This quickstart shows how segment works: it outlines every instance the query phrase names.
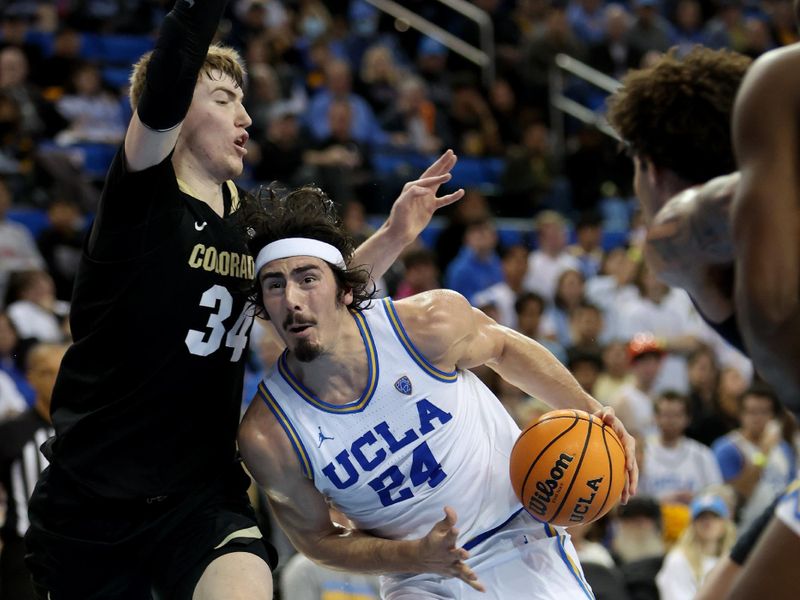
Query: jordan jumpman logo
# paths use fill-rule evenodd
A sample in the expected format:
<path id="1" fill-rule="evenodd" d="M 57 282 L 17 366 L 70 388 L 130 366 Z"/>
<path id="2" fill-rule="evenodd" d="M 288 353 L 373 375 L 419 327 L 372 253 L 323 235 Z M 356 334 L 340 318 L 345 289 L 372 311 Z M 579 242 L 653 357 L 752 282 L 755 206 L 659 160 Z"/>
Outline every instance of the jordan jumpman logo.
<path id="1" fill-rule="evenodd" d="M 318 448 L 320 448 L 323 442 L 327 440 L 332 440 L 335 438 L 331 437 L 325 436 L 321 429 L 321 426 L 318 427 L 319 431 L 319 441 Z"/>

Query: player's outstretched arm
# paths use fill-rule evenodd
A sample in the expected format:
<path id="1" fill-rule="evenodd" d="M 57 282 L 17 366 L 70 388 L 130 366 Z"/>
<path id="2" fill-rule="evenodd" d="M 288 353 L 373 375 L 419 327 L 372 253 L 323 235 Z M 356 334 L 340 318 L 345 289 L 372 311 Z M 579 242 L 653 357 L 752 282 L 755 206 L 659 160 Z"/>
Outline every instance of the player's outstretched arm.
<path id="1" fill-rule="evenodd" d="M 145 82 L 138 105 L 133 107 L 134 111 L 125 139 L 125 154 L 130 171 L 139 171 L 162 162 L 174 148 L 180 131 L 180 125 L 189 110 L 198 76 L 228 0 L 177 0 L 172 11 L 167 14 L 161 27 L 154 51 L 147 68 Z"/>
<path id="2" fill-rule="evenodd" d="M 716 323 L 724 321 L 733 314 L 733 244 L 730 220 L 732 200 L 738 186 L 739 172 L 712 179 L 705 184 L 684 190 L 669 200 L 656 214 L 648 227 L 645 249 L 645 259 L 658 278 L 670 285 L 687 291 L 707 318 Z"/>
<path id="3" fill-rule="evenodd" d="M 798 376 L 795 361 L 798 349 L 797 328 L 800 324 L 800 185 L 797 166 L 800 159 L 798 131 L 798 107 L 800 103 L 800 84 L 795 76 L 800 65 L 800 48 L 797 44 L 767 53 L 756 61 L 745 76 L 734 107 L 733 139 L 741 180 L 734 202 L 732 217 L 736 259 L 735 305 L 740 328 L 749 351 L 760 374 L 780 392 L 782 400 L 797 399 Z"/>
<path id="4" fill-rule="evenodd" d="M 455 527 L 456 515 L 452 509 L 446 507 L 444 518 L 434 525 L 425 537 L 415 540 L 389 540 L 376 537 L 356 529 L 348 529 L 332 523 L 329 507 L 324 498 L 310 480 L 303 474 L 301 465 L 285 433 L 258 395 L 253 401 L 242 422 L 239 433 L 239 447 L 248 469 L 265 491 L 278 522 L 296 548 L 311 559 L 330 568 L 368 573 L 434 573 L 449 577 L 457 577 L 479 591 L 484 591 L 474 573 L 465 563 L 468 553 L 455 545 L 458 531 Z"/>
<path id="5" fill-rule="evenodd" d="M 400 195 L 393 205 L 389 217 L 375 233 L 358 247 L 351 261 L 351 265 L 367 265 L 370 269 L 373 279 L 377 280 L 384 274 L 398 257 L 404 248 L 414 241 L 430 222 L 436 210 L 455 202 L 464 196 L 464 189 L 442 196 L 437 196 L 438 188 L 452 178 L 451 172 L 457 161 L 457 157 L 452 150 L 447 150 L 416 180 L 406 183 Z"/>
<path id="6" fill-rule="evenodd" d="M 396 302 L 395 306 L 407 332 L 416 347 L 433 365 L 446 371 L 488 365 L 507 381 L 529 394 L 541 399 L 554 408 L 577 408 L 597 415 L 613 428 L 625 446 L 628 480 L 623 495 L 623 501 L 635 493 L 638 481 L 638 468 L 635 458 L 635 441 L 609 407 L 605 407 L 583 390 L 569 371 L 545 348 L 527 336 L 500 325 L 480 311 L 470 306 L 466 299 L 458 293 L 446 290 L 435 290 Z"/>

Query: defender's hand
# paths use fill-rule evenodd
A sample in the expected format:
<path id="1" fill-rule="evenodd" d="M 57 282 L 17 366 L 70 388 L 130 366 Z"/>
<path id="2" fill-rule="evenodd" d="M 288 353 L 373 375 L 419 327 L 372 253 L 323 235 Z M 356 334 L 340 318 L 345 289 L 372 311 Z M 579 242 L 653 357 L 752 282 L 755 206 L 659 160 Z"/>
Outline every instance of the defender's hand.
<path id="1" fill-rule="evenodd" d="M 452 150 L 448 150 L 424 172 L 419 179 L 406 183 L 400 195 L 393 204 L 387 224 L 396 235 L 410 242 L 417 237 L 429 223 L 435 211 L 456 201 L 463 197 L 464 190 L 460 189 L 448 195 L 437 197 L 438 188 L 452 178 L 451 171 L 457 161 L 457 157 Z"/>

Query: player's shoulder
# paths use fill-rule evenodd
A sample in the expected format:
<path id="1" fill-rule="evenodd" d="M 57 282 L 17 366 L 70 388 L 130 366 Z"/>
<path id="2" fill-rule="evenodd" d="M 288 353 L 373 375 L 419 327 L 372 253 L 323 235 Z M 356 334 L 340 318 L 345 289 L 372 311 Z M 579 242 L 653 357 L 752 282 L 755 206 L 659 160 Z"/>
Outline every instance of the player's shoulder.
<path id="1" fill-rule="evenodd" d="M 455 340 L 461 338 L 468 329 L 473 309 L 467 300 L 460 294 L 451 290 L 440 289 L 426 292 L 406 298 L 395 303 L 398 316 L 404 327 L 414 344 L 429 360 L 435 361 L 444 356 Z"/>
<path id="2" fill-rule="evenodd" d="M 394 302 L 398 314 L 404 322 L 408 324 L 412 323 L 424 325 L 430 325 L 447 321 L 454 312 L 470 311 L 471 307 L 464 296 L 452 290 L 444 289 L 436 289 L 414 295 Z"/>
<path id="3" fill-rule="evenodd" d="M 737 105 L 764 102 L 768 101 L 772 104 L 782 104 L 781 100 L 789 101 L 788 105 L 795 106 L 791 101 L 800 91 L 795 75 L 800 67 L 800 44 L 793 44 L 769 51 L 758 57 L 749 68 L 742 83 L 737 99 Z M 775 92 L 780 89 L 780 93 Z"/>

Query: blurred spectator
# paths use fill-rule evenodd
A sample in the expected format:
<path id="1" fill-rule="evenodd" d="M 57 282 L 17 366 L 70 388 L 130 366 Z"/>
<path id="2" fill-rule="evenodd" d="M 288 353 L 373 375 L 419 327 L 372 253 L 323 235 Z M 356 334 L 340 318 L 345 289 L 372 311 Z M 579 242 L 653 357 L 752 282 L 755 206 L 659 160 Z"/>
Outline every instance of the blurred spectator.
<path id="1" fill-rule="evenodd" d="M 505 212 L 511 216 L 529 217 L 535 212 L 543 208 L 556 209 L 562 212 L 568 212 L 570 203 L 568 190 L 564 189 L 564 179 L 559 179 L 556 164 L 556 160 L 551 147 L 549 130 L 543 123 L 535 122 L 523 127 L 521 144 L 510 149 L 506 156 L 506 164 L 501 180 L 505 198 Z"/>
<path id="2" fill-rule="evenodd" d="M 81 44 L 80 32 L 69 26 L 64 26 L 53 35 L 53 52 L 43 60 L 41 65 L 38 69 L 31 71 L 34 82 L 47 92 L 47 88 L 57 88 L 56 92 L 62 92 L 69 85 L 72 74 L 81 64 L 80 54 Z"/>
<path id="3" fill-rule="evenodd" d="M 603 0 L 573 0 L 568 4 L 567 13 L 567 17 L 571 28 L 577 38 L 590 45 L 600 42 L 605 36 L 606 28 L 606 14 Z"/>
<path id="4" fill-rule="evenodd" d="M 746 35 L 742 7 L 742 0 L 719 0 L 719 7 L 716 13 L 706 24 L 705 29 L 709 47 L 713 49 L 727 48 L 739 52 L 744 52 L 746 45 Z"/>
<path id="5" fill-rule="evenodd" d="M 24 398 L 28 406 L 33 406 L 34 392 L 30 386 L 24 373 L 25 369 L 25 357 L 30 344 L 22 341 L 19 337 L 13 323 L 5 312 L 0 312 L 0 372 L 4 373 L 12 379 L 17 390 Z"/>
<path id="6" fill-rule="evenodd" d="M 629 68 L 638 68 L 641 61 L 641 53 L 639 49 L 631 45 L 627 35 L 632 23 L 632 17 L 621 4 L 609 4 L 604 10 L 605 16 L 605 34 L 602 39 L 595 41 L 588 50 L 588 61 L 591 66 L 617 79 L 621 79 Z"/>
<path id="7" fill-rule="evenodd" d="M 612 400 L 624 386 L 632 384 L 635 380 L 634 376 L 629 370 L 630 363 L 627 352 L 627 342 L 616 340 L 608 343 L 602 350 L 603 370 L 599 376 L 592 394 L 598 401 L 605 405 L 610 404 Z"/>
<path id="8" fill-rule="evenodd" d="M 628 33 L 628 41 L 642 56 L 651 51 L 665 52 L 672 46 L 674 39 L 674 33 L 673 28 L 667 20 L 659 14 L 659 0 L 634 0 L 635 14 L 635 19 Z"/>
<path id="9" fill-rule="evenodd" d="M 690 413 L 692 417 L 690 425 L 698 422 L 706 415 L 712 412 L 716 404 L 716 398 L 719 369 L 715 354 L 709 346 L 703 344 L 689 354 L 687 361 L 688 379 L 689 385 Z"/>
<path id="10" fill-rule="evenodd" d="M 507 148 L 519 143 L 522 138 L 520 126 L 528 117 L 526 108 L 520 105 L 517 100 L 516 94 L 510 82 L 502 78 L 496 78 L 492 83 L 489 92 L 490 109 L 497 124 L 502 145 Z"/>
<path id="11" fill-rule="evenodd" d="M 555 211 L 546 210 L 540 213 L 535 220 L 535 224 L 537 235 L 537 249 L 531 252 L 525 282 L 525 289 L 538 293 L 547 300 L 552 300 L 556 290 L 556 286 L 561 273 L 568 269 L 578 270 L 580 266 L 578 260 L 567 252 L 567 223 L 564 217 Z"/>
<path id="12" fill-rule="evenodd" d="M 602 239 L 603 231 L 602 227 L 603 221 L 599 213 L 592 210 L 581 214 L 575 226 L 576 243 L 567 247 L 567 251 L 579 261 L 580 271 L 587 281 L 599 273 L 603 261 L 604 253 L 602 246 Z"/>
<path id="13" fill-rule="evenodd" d="M 257 181 L 265 183 L 278 181 L 289 187 L 295 187 L 312 178 L 306 167 L 310 143 L 303 134 L 296 109 L 289 102 L 278 102 L 270 109 L 266 134 L 254 142 L 260 146 L 258 160 L 253 167 L 253 176 Z M 309 165 L 314 160 L 308 160 Z"/>
<path id="14" fill-rule="evenodd" d="M 408 251 L 403 257 L 404 273 L 402 279 L 399 283 L 393 298 L 400 299 L 441 287 L 439 280 L 439 273 L 434 254 L 427 249 L 417 249 Z"/>
<path id="15" fill-rule="evenodd" d="M 408 76 L 395 61 L 392 51 L 388 46 L 378 44 L 368 49 L 362 58 L 360 74 L 357 84 L 357 90 L 368 102 L 376 115 L 380 115 L 393 108 L 398 97 L 398 89 L 400 85 Z"/>
<path id="16" fill-rule="evenodd" d="M 34 593 L 31 577 L 24 564 L 25 546 L 23 538 L 29 524 L 27 513 L 28 500 L 41 472 L 49 464 L 38 448 L 55 433 L 50 423 L 50 401 L 59 367 L 66 348 L 58 345 L 41 344 L 31 349 L 28 361 L 27 377 L 36 394 L 35 406 L 11 420 L 0 424 L 0 482 L 6 491 L 8 500 L 6 519 L 0 531 L 2 546 L 0 553 L 0 597 L 16 600 L 33 600 L 39 596 Z"/>
<path id="17" fill-rule="evenodd" d="M 43 52 L 40 46 L 31 42 L 29 35 L 36 20 L 36 5 L 29 2 L 14 2 L 14 0 L 9 0 L 0 6 L 0 48 L 12 46 L 20 49 L 24 54 L 31 71 L 35 73 L 40 66 L 43 58 Z"/>
<path id="18" fill-rule="evenodd" d="M 752 16 L 746 18 L 744 22 L 745 39 L 742 53 L 751 57 L 756 58 L 762 54 L 774 48 L 775 44 L 768 26 L 765 20 L 760 17 Z"/>
<path id="19" fill-rule="evenodd" d="M 99 67 L 89 63 L 83 63 L 72 75 L 67 92 L 56 104 L 57 109 L 69 123 L 67 128 L 56 135 L 56 140 L 59 144 L 66 145 L 82 142 L 117 144 L 123 139 L 125 127 L 119 98 L 104 87 Z"/>
<path id="20" fill-rule="evenodd" d="M 20 121 L 19 125 L 21 133 L 28 136 L 51 138 L 66 125 L 65 119 L 58 114 L 52 105 L 45 100 L 38 89 L 29 80 L 29 66 L 27 58 L 21 49 L 13 46 L 9 46 L 0 50 L 0 90 L 15 100 L 19 107 L 20 113 Z"/>
<path id="21" fill-rule="evenodd" d="M 486 198 L 477 188 L 466 188 L 464 197 L 447 212 L 448 220 L 447 224 L 438 236 L 435 243 L 435 252 L 441 272 L 445 272 L 450 263 L 460 251 L 467 223 L 491 216 Z"/>
<path id="22" fill-rule="evenodd" d="M 572 347 L 567 349 L 567 359 L 566 366 L 581 386 L 587 393 L 591 393 L 595 386 L 599 375 L 602 369 L 602 359 L 599 353 L 590 348 Z"/>
<path id="23" fill-rule="evenodd" d="M 476 306 L 484 304 L 493 304 L 497 307 L 498 315 L 498 322 L 508 327 L 516 329 L 517 325 L 517 316 L 514 306 L 518 296 L 524 291 L 522 286 L 527 268 L 528 251 L 526 247 L 521 244 L 517 244 L 501 248 L 499 252 L 504 280 L 476 293 L 472 298 Z"/>
<path id="24" fill-rule="evenodd" d="M 764 8 L 768 12 L 770 19 L 770 26 L 773 39 L 780 45 L 787 45 L 795 43 L 800 40 L 792 2 L 788 0 L 774 0 L 771 2 L 766 2 Z"/>
<path id="25" fill-rule="evenodd" d="M 611 338 L 619 337 L 618 315 L 616 308 L 637 297 L 638 291 L 633 282 L 638 270 L 638 262 L 640 258 L 637 252 L 618 246 L 607 253 L 604 257 L 599 275 L 588 280 L 586 286 L 586 295 L 589 300 L 603 310 L 605 317 L 605 332 Z"/>
<path id="26" fill-rule="evenodd" d="M 323 3 L 318 0 L 298 0 L 296 8 L 296 12 L 295 19 L 298 32 L 306 42 L 312 42 L 323 37 L 330 31 L 332 24 L 332 18 L 330 13 Z"/>
<path id="27" fill-rule="evenodd" d="M 373 147 L 388 143 L 388 136 L 380 127 L 372 109 L 364 98 L 352 92 L 352 79 L 350 66 L 346 61 L 334 59 L 325 66 L 325 87 L 319 90 L 312 99 L 305 115 L 305 123 L 315 140 L 325 140 L 332 135 L 330 114 L 332 106 L 335 102 L 347 104 L 350 112 L 348 136 L 358 143 Z"/>
<path id="28" fill-rule="evenodd" d="M 398 99 L 381 117 L 382 126 L 386 132 L 392 135 L 395 146 L 405 147 L 420 154 L 434 154 L 439 152 L 443 146 L 444 141 L 451 139 L 444 113 L 428 99 L 426 85 L 421 78 L 414 76 L 407 76 L 397 85 Z"/>
<path id="29" fill-rule="evenodd" d="M 68 311 L 68 304 L 57 301 L 52 277 L 45 271 L 40 270 L 14 272 L 9 279 L 7 294 L 7 305 L 6 310 L 21 339 L 33 338 L 41 342 L 60 343 L 65 339 L 63 324 Z"/>
<path id="30" fill-rule="evenodd" d="M 301 113 L 302 105 L 283 100 L 281 85 L 277 72 L 271 65 L 260 63 L 250 63 L 248 67 L 248 87 L 245 99 L 245 106 L 252 120 L 250 130 L 251 138 L 258 140 L 268 132 L 269 125 L 274 115 L 279 112 L 290 112 L 296 115 Z"/>
<path id="31" fill-rule="evenodd" d="M 451 101 L 447 114 L 449 118 L 448 124 L 453 140 L 454 149 L 457 153 L 475 157 L 494 156 L 502 154 L 503 149 L 497 124 L 483 93 L 477 84 L 469 74 L 463 72 L 457 80 L 453 80 Z"/>
<path id="32" fill-rule="evenodd" d="M 700 3 L 696 0 L 680 0 L 677 4 L 675 12 L 675 22 L 676 26 L 675 35 L 675 44 L 678 48 L 678 56 L 684 56 L 690 52 L 695 45 L 707 45 L 708 41 L 706 33 L 702 28 L 703 23 Z"/>
<path id="33" fill-rule="evenodd" d="M 556 340 L 562 346 L 568 348 L 574 344 L 570 323 L 571 312 L 576 309 L 584 299 L 584 278 L 578 270 L 570 268 L 562 271 L 558 277 L 553 302 L 547 309 L 543 318 L 542 329 L 545 336 Z"/>
<path id="34" fill-rule="evenodd" d="M 523 57 L 521 62 L 519 75 L 526 90 L 528 100 L 537 107 L 546 107 L 548 102 L 549 73 L 555 57 L 559 53 L 564 53 L 580 60 L 585 60 L 586 49 L 584 42 L 575 35 L 570 26 L 564 5 L 560 3 L 553 3 L 548 6 L 545 20 L 532 31 L 523 47 Z"/>
<path id="35" fill-rule="evenodd" d="M 227 43 L 235 48 L 242 50 L 246 48 L 250 42 L 267 32 L 276 32 L 288 29 L 289 18 L 282 2 L 278 0 L 239 0 L 234 4 L 233 13 L 236 18 L 232 20 L 231 30 L 226 39 Z"/>
<path id="36" fill-rule="evenodd" d="M 563 363 L 567 363 L 567 355 L 566 350 L 555 341 L 544 338 L 541 334 L 540 329 L 540 325 L 545 306 L 545 302 L 543 298 L 537 294 L 532 292 L 523 292 L 517 299 L 515 305 L 515 309 L 517 316 L 517 325 L 518 331 L 541 344 L 559 359 Z"/>
<path id="37" fill-rule="evenodd" d="M 444 281 L 445 286 L 460 293 L 471 301 L 476 293 L 502 281 L 503 273 L 500 259 L 496 251 L 497 241 L 497 233 L 493 222 L 490 218 L 485 217 L 466 224 L 462 248 L 445 272 Z"/>
<path id="38" fill-rule="evenodd" d="M 326 120 L 328 135 L 303 154 L 304 164 L 315 167 L 319 184 L 339 204 L 356 197 L 364 202 L 377 200 L 365 191 L 371 181 L 370 150 L 368 145 L 359 141 L 353 134 L 353 115 L 351 103 L 343 99 L 332 100 L 328 107 L 328 112 Z M 374 206 L 370 203 L 367 210 L 374 210 Z"/>
<path id="39" fill-rule="evenodd" d="M 570 314 L 569 325 L 572 343 L 573 347 L 574 346 L 595 351 L 599 357 L 601 354 L 601 337 L 603 329 L 603 318 L 602 311 L 597 307 L 583 298 L 572 310 Z"/>
<path id="40" fill-rule="evenodd" d="M 684 393 L 688 393 L 688 375 L 685 357 L 698 347 L 699 341 L 698 335 L 701 321 L 685 291 L 669 287 L 658 280 L 650 268 L 642 261 L 637 274 L 636 283 L 639 294 L 614 307 L 615 315 L 614 319 L 615 331 L 610 332 L 613 337 L 631 338 L 637 332 L 647 331 L 660 338 L 664 349 L 667 353 L 661 375 L 655 385 L 654 391 L 661 391 L 671 389 Z"/>
<path id="41" fill-rule="evenodd" d="M 730 517 L 729 510 L 723 499 L 716 495 L 700 495 L 691 504 L 691 523 L 671 551 L 667 554 L 662 568 L 656 576 L 656 580 L 661 600 L 693 600 L 702 581 L 720 558 L 727 555 L 735 541 L 736 529 Z"/>
<path id="42" fill-rule="evenodd" d="M 615 532 L 612 542 L 612 549 L 622 562 L 621 570 L 631 600 L 660 600 L 655 581 L 655 577 L 663 563 L 665 550 L 662 538 L 662 518 L 660 506 L 653 498 L 643 495 L 638 495 L 630 498 L 627 504 L 618 506 L 615 524 Z"/>
<path id="43" fill-rule="evenodd" d="M 7 215 L 12 206 L 12 197 L 4 178 L 0 175 L 0 299 L 5 298 L 8 279 L 10 272 L 43 268 L 45 264 L 43 259 L 29 230 L 21 224 L 8 220 Z"/>
<path id="44" fill-rule="evenodd" d="M 85 228 L 84 219 L 76 202 L 66 197 L 60 197 L 53 200 L 47 210 L 49 225 L 40 233 L 37 241 L 38 247 L 47 265 L 48 270 L 53 279 L 56 290 L 56 296 L 59 300 L 70 301 L 72 297 L 72 288 L 82 253 Z"/>
<path id="45" fill-rule="evenodd" d="M 714 395 L 714 403 L 710 412 L 701 415 L 700 419 L 690 425 L 687 436 L 709 446 L 717 439 L 737 428 L 739 423 L 739 398 L 748 386 L 748 381 L 736 367 L 727 367 L 722 369 L 718 381 L 717 389 Z"/>
<path id="46" fill-rule="evenodd" d="M 722 477 L 715 456 L 709 447 L 687 438 L 684 434 L 691 418 L 691 408 L 689 399 L 685 396 L 672 392 L 664 392 L 655 399 L 655 417 L 658 433 L 647 440 L 644 451 L 645 462 L 640 481 L 640 493 L 654 497 L 662 503 L 677 503 L 688 504 L 696 495 L 709 486 L 722 484 Z"/>
<path id="47" fill-rule="evenodd" d="M 649 333 L 641 333 L 634 336 L 628 344 L 628 354 L 634 379 L 632 383 L 621 388 L 616 396 L 612 397 L 609 403 L 616 411 L 617 415 L 627 428 L 645 437 L 655 433 L 655 417 L 653 403 L 654 392 L 653 387 L 661 369 L 664 356 L 664 351 L 661 345 Z"/>
<path id="48" fill-rule="evenodd" d="M 452 94 L 451 89 L 451 75 L 447 68 L 448 50 L 445 46 L 430 37 L 422 36 L 418 45 L 416 57 L 416 63 L 418 74 L 426 81 L 430 98 L 439 108 L 444 109 L 449 106 Z"/>
<path id="49" fill-rule="evenodd" d="M 750 388 L 740 396 L 739 405 L 740 427 L 714 442 L 712 446 L 725 481 L 731 485 L 739 496 L 740 504 L 738 523 L 744 529 L 758 517 L 795 477 L 797 467 L 796 452 L 793 446 L 794 432 L 785 432 L 775 419 L 784 414 L 783 409 L 772 389 L 762 384 Z"/>

